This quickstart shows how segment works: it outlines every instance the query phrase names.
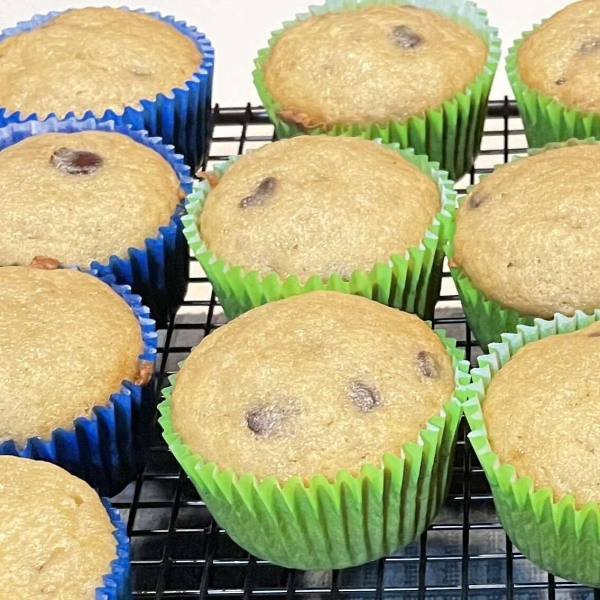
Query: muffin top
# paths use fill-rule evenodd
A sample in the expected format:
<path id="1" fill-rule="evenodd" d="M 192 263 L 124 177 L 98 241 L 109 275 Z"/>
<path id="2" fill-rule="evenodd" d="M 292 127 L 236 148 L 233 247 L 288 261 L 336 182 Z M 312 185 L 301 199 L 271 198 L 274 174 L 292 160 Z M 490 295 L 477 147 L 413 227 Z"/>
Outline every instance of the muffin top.
<path id="1" fill-rule="evenodd" d="M 471 190 L 457 212 L 454 261 L 461 266 L 477 288 L 489 298 L 523 314 L 551 318 L 555 312 L 571 315 L 578 309 L 589 312 L 600 306 L 600 224 L 597 218 L 600 195 L 600 145 L 578 145 L 548 151 L 510 163 L 485 178 Z"/>
<path id="2" fill-rule="evenodd" d="M 183 196 L 177 176 L 169 164 L 160 154 L 122 134 L 102 131 L 85 131 L 78 133 L 49 133 L 30 137 L 0 152 L 0 213 L 2 217 L 2 235 L 0 239 L 0 265 L 28 265 L 36 255 L 49 256 L 64 264 L 88 267 L 94 259 L 105 264 L 112 254 L 126 258 L 128 247 L 143 248 L 145 239 L 157 235 L 159 227 L 168 224 L 177 204 Z"/>
<path id="3" fill-rule="evenodd" d="M 323 278 L 338 274 L 347 279 L 355 269 L 371 270 L 377 262 L 388 263 L 392 254 L 403 255 L 407 248 L 418 245 L 441 206 L 440 194 L 434 181 L 393 150 L 360 138 L 317 136 L 301 136 L 267 145 L 235 162 L 208 195 L 200 220 L 200 231 L 207 248 L 230 263 L 264 275 L 276 271 L 282 278 L 296 274 L 302 281 L 315 274 Z"/>
<path id="4" fill-rule="evenodd" d="M 452 396 L 455 379 L 451 360 L 438 336 L 416 317 L 360 297 L 334 292 L 313 292 L 261 306 L 241 316 L 208 336 L 189 356 L 176 379 L 172 397 L 173 426 L 184 442 L 207 462 L 214 461 L 222 470 L 231 469 L 238 475 L 253 473 L 258 479 L 274 475 L 282 481 L 297 475 L 306 481 L 318 473 L 332 479 L 341 468 L 357 475 L 364 463 L 379 465 L 385 452 L 398 455 L 404 442 L 416 442 L 420 431 Z"/>
<path id="5" fill-rule="evenodd" d="M 106 511 L 97 495 L 86 483 L 54 465 L 44 462 L 9 456 L 0 456 L 0 528 L 2 543 L 0 555 L 0 588 L 9 592 L 9 598 L 33 600 L 94 600 L 96 588 L 102 585 L 102 576 L 111 573 L 111 561 L 116 559 L 116 541 L 113 534 L 114 528 Z"/>
<path id="6" fill-rule="evenodd" d="M 525 39 L 517 53 L 517 67 L 519 75 L 525 84 L 543 94 L 553 97 L 570 108 L 576 108 L 588 111 L 600 111 L 600 79 L 597 75 L 600 71 L 600 0 L 584 0 L 568 6 L 551 17 Z"/>
<path id="7" fill-rule="evenodd" d="M 63 13 L 31 31 L 6 38 L 0 44 L 0 82 L 0 107 L 6 107 L 9 112 L 20 111 L 22 115 L 36 113 L 40 119 L 52 113 L 61 118 L 71 111 L 79 118 L 89 109 L 99 116 L 109 108 L 121 114 L 126 106 L 138 106 L 141 99 L 152 99 L 159 93 L 167 93 L 185 83 L 199 67 L 202 57 L 194 42 L 172 26 L 147 15 L 115 8 L 84 8 Z"/>
<path id="8" fill-rule="evenodd" d="M 23 267 L 0 267 L 0 358 L 3 376 L 0 380 L 0 442 L 11 439 L 21 443 L 34 436 L 46 437 L 57 427 L 71 428 L 74 418 L 90 415 L 93 407 L 107 405 L 111 394 L 119 391 L 122 380 L 136 380 L 140 375 L 139 354 L 144 351 L 140 326 L 130 307 L 107 285 L 93 276 L 72 270 L 46 270 Z"/>
<path id="9" fill-rule="evenodd" d="M 483 414 L 492 449 L 499 457 L 501 462 L 512 464 L 516 469 L 518 476 L 532 477 L 536 488 L 551 486 L 556 502 L 569 493 L 573 495 L 579 508 L 589 501 L 600 502 L 600 464 L 596 458 L 600 445 L 600 322 L 576 332 L 549 337 L 525 346 L 507 363 L 491 381 L 483 405 Z"/>
<path id="10" fill-rule="evenodd" d="M 336 124 L 356 124 L 383 123 L 389 120 L 404 120 L 413 115 L 422 115 L 427 109 L 436 108 L 473 82 L 485 66 L 488 53 L 487 45 L 476 33 L 433 11 L 412 6 L 387 5 L 369 7 L 311 17 L 284 31 L 271 50 L 264 69 L 267 89 L 281 108 L 280 117 L 295 121 L 306 127 L 332 126 Z"/>

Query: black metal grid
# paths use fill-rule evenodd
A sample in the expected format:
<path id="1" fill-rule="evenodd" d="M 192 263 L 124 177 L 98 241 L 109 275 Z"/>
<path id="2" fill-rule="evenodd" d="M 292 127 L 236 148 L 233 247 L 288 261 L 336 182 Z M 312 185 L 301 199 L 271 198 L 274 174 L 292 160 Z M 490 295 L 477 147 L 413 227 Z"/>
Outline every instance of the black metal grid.
<path id="1" fill-rule="evenodd" d="M 600 600 L 600 593 L 554 578 L 536 568 L 512 546 L 499 524 L 485 477 L 470 447 L 464 426 L 460 434 L 449 498 L 432 526 L 419 540 L 391 556 L 359 568 L 330 572 L 304 572 L 284 569 L 247 555 L 220 529 L 162 441 L 159 428 L 144 473 L 113 501 L 127 522 L 131 540 L 134 598 L 186 600 L 210 597 L 342 599 L 459 599 Z M 226 321 L 209 284 L 196 263 L 192 261 L 188 297 L 168 329 L 160 332 L 159 374 L 163 387 L 178 364 L 203 337 Z M 249 107 L 237 109 L 216 107 L 209 165 L 273 141 L 273 130 L 263 109 Z M 459 192 L 498 163 L 525 152 L 526 142 L 514 104 L 506 100 L 491 102 L 481 153 L 471 174 L 456 184 Z M 436 309 L 435 327 L 442 327 L 464 347 L 470 361 L 482 352 L 472 341 L 452 281 L 445 272 L 442 295 Z"/>

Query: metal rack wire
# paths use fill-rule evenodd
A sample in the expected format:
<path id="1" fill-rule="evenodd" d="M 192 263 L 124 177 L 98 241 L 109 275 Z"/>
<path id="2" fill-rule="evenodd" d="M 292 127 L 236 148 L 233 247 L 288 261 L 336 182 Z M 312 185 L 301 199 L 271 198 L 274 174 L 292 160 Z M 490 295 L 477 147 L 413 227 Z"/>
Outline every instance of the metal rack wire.
<path id="1" fill-rule="evenodd" d="M 464 426 L 460 434 L 450 495 L 432 527 L 416 542 L 388 557 L 362 567 L 332 572 L 304 572 L 287 570 L 250 556 L 235 544 L 215 522 L 163 442 L 158 428 L 144 473 L 113 501 L 127 521 L 131 540 L 134 598 L 177 600 L 203 599 L 208 597 L 341 599 L 455 599 L 600 600 L 600 593 L 555 578 L 536 568 L 513 547 L 498 522 L 487 482 L 468 443 Z M 159 374 L 162 387 L 191 348 L 225 320 L 209 284 L 197 264 L 192 261 L 188 297 L 167 330 L 160 332 Z M 263 109 L 248 106 L 244 108 L 215 108 L 213 137 L 208 165 L 273 141 L 273 130 Z M 481 154 L 471 174 L 456 184 L 459 191 L 513 155 L 526 153 L 526 142 L 515 105 L 506 100 L 490 102 Z M 472 341 L 450 275 L 446 272 L 433 326 L 443 328 L 463 346 L 472 362 L 482 352 Z"/>

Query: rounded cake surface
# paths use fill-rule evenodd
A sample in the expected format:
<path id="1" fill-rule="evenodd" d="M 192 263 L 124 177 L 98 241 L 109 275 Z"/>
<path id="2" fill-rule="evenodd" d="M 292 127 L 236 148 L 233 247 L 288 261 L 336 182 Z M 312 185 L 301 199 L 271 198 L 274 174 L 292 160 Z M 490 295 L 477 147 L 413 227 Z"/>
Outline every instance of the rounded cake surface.
<path id="1" fill-rule="evenodd" d="M 354 124 L 384 123 L 390 120 L 404 120 L 413 115 L 421 116 L 426 110 L 435 108 L 466 88 L 484 68 L 488 53 L 487 45 L 476 33 L 436 12 L 412 6 L 384 5 L 313 16 L 284 31 L 271 50 L 264 69 L 267 89 L 281 108 L 281 116 L 309 127 Z"/>
<path id="2" fill-rule="evenodd" d="M 4 83 L 0 88 L 0 106 L 11 112 L 19 111 L 23 116 L 35 113 L 41 119 L 52 113 L 61 118 L 71 111 L 79 118 L 88 110 L 100 117 L 109 108 L 121 114 L 126 106 L 138 106 L 142 99 L 154 99 L 158 93 L 168 93 L 175 88 L 182 87 L 199 67 L 202 57 L 193 41 L 171 25 L 145 14 L 119 9 L 105 7 L 70 10 L 57 16 L 41 26 L 30 31 L 6 38 L 0 44 L 0 80 Z"/>
<path id="3" fill-rule="evenodd" d="M 253 473 L 258 479 L 274 475 L 281 481 L 297 476 L 306 481 L 318 473 L 332 479 L 343 468 L 356 475 L 365 463 L 380 465 L 384 453 L 400 454 L 403 443 L 416 442 L 421 430 L 451 397 L 454 389 L 454 374 L 451 360 L 438 336 L 416 317 L 360 297 L 334 292 L 313 292 L 264 305 L 241 316 L 208 336 L 188 357 L 176 379 L 172 396 L 173 427 L 195 454 L 223 470 L 231 469 L 238 475 Z"/>
<path id="4" fill-rule="evenodd" d="M 88 267 L 92 261 L 106 263 L 112 254 L 125 258 L 130 247 L 143 249 L 145 240 L 157 236 L 159 227 L 168 224 L 182 195 L 178 177 L 167 161 L 155 151 L 120 133 L 101 131 L 84 131 L 77 133 L 48 133 L 27 138 L 0 151 L 0 212 L 3 222 L 0 243 L 0 265 L 28 265 L 35 256 L 51 257 L 66 265 Z"/>
<path id="5" fill-rule="evenodd" d="M 568 107 L 588 111 L 596 111 L 600 110 L 600 43 L 600 0 L 583 0 L 568 6 L 551 17 L 525 39 L 517 54 L 517 70 L 524 83 L 536 91 L 554 98 Z"/>
<path id="6" fill-rule="evenodd" d="M 72 270 L 46 270 L 22 267 L 2 267 L 0 271 L 0 357 L 3 373 L 0 383 L 0 441 L 11 440 L 21 443 L 34 436 L 46 437 L 57 428 L 73 429 L 73 419 L 81 416 L 90 417 L 93 407 L 107 405 L 111 394 L 120 391 L 121 381 L 137 379 L 139 358 L 143 348 L 141 329 L 132 309 L 107 285 L 93 276 Z"/>
<path id="7" fill-rule="evenodd" d="M 408 248 L 418 246 L 441 206 L 440 194 L 433 180 L 393 150 L 360 138 L 317 136 L 301 136 L 267 145 L 235 162 L 208 195 L 199 223 L 202 240 L 215 255 L 247 271 L 256 270 L 263 276 L 274 271 L 283 278 L 295 274 L 303 281 L 316 274 L 324 279 L 335 273 L 347 279 L 355 269 L 371 270 L 377 262 L 388 263 L 392 254 L 403 255 Z"/>
<path id="8" fill-rule="evenodd" d="M 0 556 L 0 587 L 8 593 L 8 597 L 18 600 L 95 600 L 95 589 L 103 585 L 102 577 L 111 573 L 111 561 L 116 559 L 116 541 L 113 534 L 114 529 L 107 512 L 96 494 L 87 484 L 52 464 L 9 456 L 0 456 L 0 537 L 2 541 Z"/>
<path id="9" fill-rule="evenodd" d="M 600 145 L 578 145 L 548 151 L 513 162 L 496 170 L 473 188 L 463 202 L 457 214 L 454 244 L 454 261 L 464 270 L 475 286 L 491 299 L 522 314 L 551 318 L 556 312 L 571 316 L 577 308 L 589 313 L 600 306 L 600 225 L 596 217 L 600 199 L 600 172 L 597 166 L 600 159 Z"/>
<path id="10" fill-rule="evenodd" d="M 501 462 L 514 465 L 518 476 L 532 477 L 536 488 L 551 487 L 556 501 L 568 494 L 573 495 L 578 508 L 590 501 L 600 502 L 600 465 L 595 458 L 600 450 L 600 323 L 596 323 L 575 333 L 552 336 L 524 346 L 499 372 L 491 381 L 483 405 L 484 420 L 492 449 L 499 457 Z"/>

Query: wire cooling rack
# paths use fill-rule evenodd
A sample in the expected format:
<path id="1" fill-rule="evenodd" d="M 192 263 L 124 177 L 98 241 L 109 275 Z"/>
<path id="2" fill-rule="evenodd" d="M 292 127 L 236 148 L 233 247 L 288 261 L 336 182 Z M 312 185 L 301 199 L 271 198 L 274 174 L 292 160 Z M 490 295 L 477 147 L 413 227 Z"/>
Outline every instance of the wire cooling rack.
<path id="1" fill-rule="evenodd" d="M 416 542 L 388 557 L 364 566 L 341 571 L 305 572 L 284 569 L 251 556 L 236 545 L 216 523 L 164 444 L 157 426 L 156 439 L 143 474 L 113 501 L 127 522 L 131 543 L 134 598 L 174 600 L 235 597 L 259 599 L 292 598 L 353 600 L 406 599 L 455 599 L 600 600 L 600 593 L 556 578 L 536 568 L 514 548 L 499 525 L 486 479 L 470 447 L 464 426 L 459 436 L 452 483 L 448 499 L 431 528 Z M 188 296 L 168 329 L 160 332 L 159 374 L 162 387 L 177 365 L 204 336 L 226 321 L 210 286 L 197 264 L 192 260 Z M 208 167 L 233 156 L 273 141 L 273 130 L 263 109 L 248 106 L 244 108 L 216 108 Z M 456 184 L 459 193 L 498 163 L 507 162 L 512 155 L 526 153 L 526 141 L 515 105 L 506 100 L 490 102 L 481 153 L 471 174 Z M 463 346 L 471 362 L 482 352 L 472 341 L 453 284 L 446 271 L 433 326 L 443 328 Z"/>

